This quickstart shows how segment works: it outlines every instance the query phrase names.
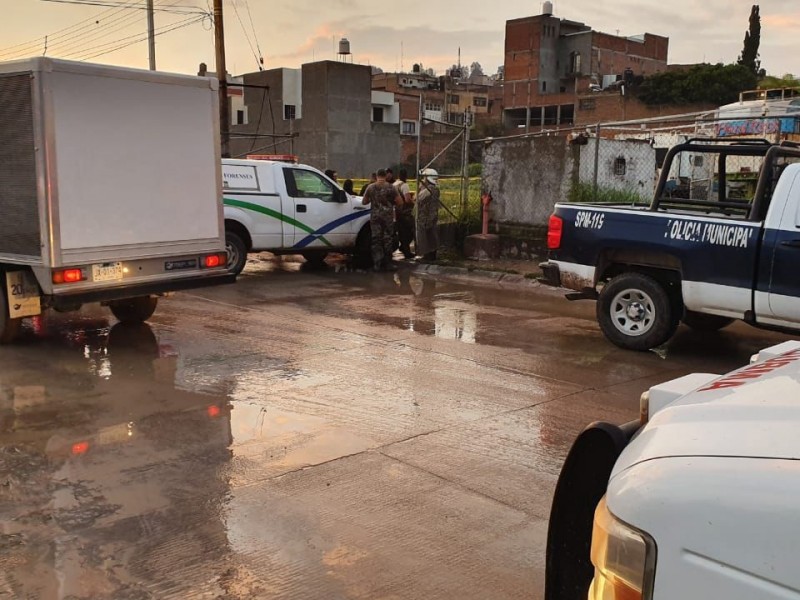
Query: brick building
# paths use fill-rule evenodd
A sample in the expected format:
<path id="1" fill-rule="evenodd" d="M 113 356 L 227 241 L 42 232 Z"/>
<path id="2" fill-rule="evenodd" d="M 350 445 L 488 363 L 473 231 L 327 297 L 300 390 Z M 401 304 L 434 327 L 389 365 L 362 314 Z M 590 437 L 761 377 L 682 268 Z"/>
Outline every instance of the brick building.
<path id="1" fill-rule="evenodd" d="M 616 120 L 653 116 L 651 111 L 632 98 L 620 98 L 619 82 L 667 70 L 668 38 L 648 33 L 639 36 L 625 37 L 594 31 L 587 24 L 553 17 L 551 2 L 545 2 L 543 14 L 507 21 L 506 26 L 504 70 L 504 123 L 507 129 L 537 130 L 541 128 L 595 122 L 601 117 Z"/>
<path id="2" fill-rule="evenodd" d="M 474 82 L 470 80 L 451 76 L 436 76 L 422 71 L 416 64 L 412 73 L 377 73 L 372 76 L 372 90 L 393 93 L 400 106 L 401 142 L 401 163 L 412 164 L 416 156 L 417 132 L 419 126 L 420 96 L 424 118 L 455 125 L 463 125 L 466 118 L 472 126 L 481 120 L 494 118 L 501 121 L 501 87 L 489 81 Z M 421 153 L 423 158 L 431 159 L 451 139 L 457 130 L 443 125 L 429 123 L 424 125 Z"/>

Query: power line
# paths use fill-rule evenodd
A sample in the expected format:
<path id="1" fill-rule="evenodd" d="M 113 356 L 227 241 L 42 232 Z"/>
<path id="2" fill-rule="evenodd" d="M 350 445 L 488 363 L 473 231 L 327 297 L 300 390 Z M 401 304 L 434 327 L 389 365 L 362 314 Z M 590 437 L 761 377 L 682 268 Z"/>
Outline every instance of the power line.
<path id="1" fill-rule="evenodd" d="M 251 41 L 248 33 L 243 21 L 242 20 L 236 4 L 235 0 L 231 3 L 235 13 L 242 29 L 244 36 L 260 70 L 259 58 L 256 53 L 256 51 Z"/>
<path id="2" fill-rule="evenodd" d="M 264 59 L 259 43 L 257 34 L 254 26 L 254 22 L 252 16 L 249 5 L 249 0 L 245 0 L 245 6 L 247 10 L 253 35 L 256 45 L 258 51 L 259 69 L 263 70 Z"/>

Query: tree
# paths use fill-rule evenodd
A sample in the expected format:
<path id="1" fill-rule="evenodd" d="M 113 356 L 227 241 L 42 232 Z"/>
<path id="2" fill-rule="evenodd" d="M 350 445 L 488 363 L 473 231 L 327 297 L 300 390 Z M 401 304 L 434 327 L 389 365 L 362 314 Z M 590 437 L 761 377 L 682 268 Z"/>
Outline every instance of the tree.
<path id="1" fill-rule="evenodd" d="M 470 71 L 470 78 L 484 75 L 484 72 L 480 63 L 476 61 L 471 64 Z"/>
<path id="2" fill-rule="evenodd" d="M 760 76 L 760 66 L 759 53 L 761 26 L 759 10 L 759 5 L 752 5 L 749 21 L 749 30 L 746 32 L 742 52 L 738 60 L 738 64 L 744 66 L 756 76 Z"/>
<path id="3" fill-rule="evenodd" d="M 719 106 L 735 102 L 742 91 L 755 89 L 757 82 L 756 74 L 746 67 L 738 64 L 724 65 L 699 64 L 685 70 L 664 72 L 646 77 L 640 86 L 634 87 L 633 92 L 647 105 L 672 105 L 709 104 Z"/>

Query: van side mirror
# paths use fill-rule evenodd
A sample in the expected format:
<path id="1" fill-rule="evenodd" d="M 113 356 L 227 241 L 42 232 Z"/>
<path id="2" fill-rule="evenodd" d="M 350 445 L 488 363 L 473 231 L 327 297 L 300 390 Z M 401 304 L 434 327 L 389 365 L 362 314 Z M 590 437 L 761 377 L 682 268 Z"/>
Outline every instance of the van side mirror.
<path id="1" fill-rule="evenodd" d="M 336 202 L 343 203 L 348 203 L 348 197 L 347 193 L 343 190 L 335 187 L 335 193 L 334 195 Z"/>

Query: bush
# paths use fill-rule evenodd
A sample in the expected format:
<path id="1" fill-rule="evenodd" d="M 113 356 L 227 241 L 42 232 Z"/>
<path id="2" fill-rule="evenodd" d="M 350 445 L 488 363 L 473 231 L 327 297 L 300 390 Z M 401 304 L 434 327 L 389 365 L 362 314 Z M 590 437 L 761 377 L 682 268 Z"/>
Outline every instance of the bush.
<path id="1" fill-rule="evenodd" d="M 634 92 L 647 105 L 683 105 L 703 103 L 719 106 L 737 101 L 740 92 L 755 89 L 757 82 L 756 75 L 742 65 L 724 65 L 720 63 L 715 65 L 707 64 L 696 65 L 686 70 L 661 72 L 645 78 L 641 85 Z"/>
<path id="2" fill-rule="evenodd" d="M 569 201 L 573 203 L 623 204 L 632 205 L 650 204 L 651 198 L 644 198 L 636 192 L 631 190 L 617 190 L 617 189 L 598 186 L 596 195 L 593 184 L 579 183 L 570 188 Z"/>
<path id="3" fill-rule="evenodd" d="M 470 163 L 468 166 L 468 175 L 470 178 L 477 177 L 481 177 L 482 173 L 482 163 Z"/>

